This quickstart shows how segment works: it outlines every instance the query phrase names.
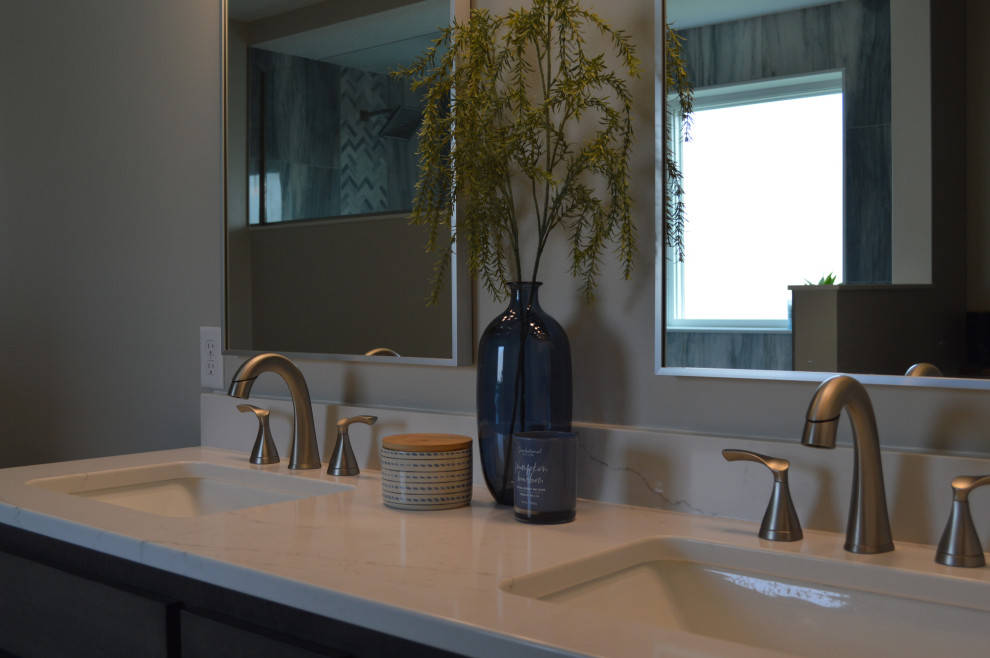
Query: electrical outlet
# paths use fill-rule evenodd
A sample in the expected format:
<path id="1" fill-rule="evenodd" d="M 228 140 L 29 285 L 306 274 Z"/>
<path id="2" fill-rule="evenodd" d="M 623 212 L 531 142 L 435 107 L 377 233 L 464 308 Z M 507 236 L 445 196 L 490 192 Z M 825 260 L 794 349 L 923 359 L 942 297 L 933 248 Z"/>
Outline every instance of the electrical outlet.
<path id="1" fill-rule="evenodd" d="M 221 331 L 219 327 L 200 327 L 200 364 L 201 386 L 208 389 L 220 390 L 224 389 L 223 364 L 221 345 Z"/>

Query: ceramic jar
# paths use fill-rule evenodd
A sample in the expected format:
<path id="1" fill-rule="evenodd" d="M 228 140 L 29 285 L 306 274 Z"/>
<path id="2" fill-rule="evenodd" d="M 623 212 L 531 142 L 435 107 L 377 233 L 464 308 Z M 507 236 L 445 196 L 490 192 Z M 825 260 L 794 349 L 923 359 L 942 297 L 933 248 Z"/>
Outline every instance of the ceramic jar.
<path id="1" fill-rule="evenodd" d="M 449 434 L 401 434 L 383 438 L 381 453 L 383 499 L 385 506 L 406 510 L 435 510 L 455 508 L 466 505 L 470 502 L 472 494 L 473 470 L 472 439 L 466 436 Z"/>

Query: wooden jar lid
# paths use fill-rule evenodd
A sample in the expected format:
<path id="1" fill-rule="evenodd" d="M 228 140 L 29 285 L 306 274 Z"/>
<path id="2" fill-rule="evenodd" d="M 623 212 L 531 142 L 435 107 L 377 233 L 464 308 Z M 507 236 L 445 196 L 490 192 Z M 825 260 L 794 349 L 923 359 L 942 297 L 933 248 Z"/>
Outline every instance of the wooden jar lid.
<path id="1" fill-rule="evenodd" d="M 471 447 L 472 439 L 467 436 L 452 434 L 421 433 L 399 434 L 382 438 L 382 447 L 389 450 L 411 452 L 447 452 L 467 449 Z"/>

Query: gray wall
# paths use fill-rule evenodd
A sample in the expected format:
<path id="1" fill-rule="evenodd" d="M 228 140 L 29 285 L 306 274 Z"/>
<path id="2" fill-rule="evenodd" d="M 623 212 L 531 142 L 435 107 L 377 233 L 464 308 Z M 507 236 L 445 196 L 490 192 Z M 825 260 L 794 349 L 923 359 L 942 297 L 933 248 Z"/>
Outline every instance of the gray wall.
<path id="1" fill-rule="evenodd" d="M 406 357 L 453 358 L 450 341 L 452 317 L 449 294 L 436 306 L 426 305 L 436 258 L 418 246 L 427 244 L 427 228 L 410 225 L 408 217 L 401 216 L 281 224 L 250 231 L 252 304 L 251 341 L 236 343 L 231 332 L 230 348 L 309 353 L 363 354 L 372 349 L 387 347 Z"/>
<path id="2" fill-rule="evenodd" d="M 221 263 L 219 139 L 220 3 L 186 0 L 167 3 L 94 0 L 84 3 L 0 0 L 0 265 L 3 269 L 0 336 L 4 359 L 0 408 L 5 422 L 4 465 L 165 448 L 198 443 L 198 326 L 219 324 Z M 653 80 L 649 74 L 635 85 L 637 146 L 633 164 L 640 258 L 633 281 L 623 281 L 612 263 L 603 272 L 598 304 L 590 309 L 581 305 L 558 245 L 545 269 L 544 306 L 568 328 L 575 354 L 575 412 L 579 420 L 631 426 L 678 428 L 796 441 L 813 383 L 656 376 L 653 372 L 653 162 Z M 474 408 L 474 369 L 307 361 L 301 363 L 316 399 L 471 412 Z M 872 386 L 882 436 L 888 443 L 987 452 L 990 405 L 989 392 Z M 653 5 L 641 0 L 618 0 L 595 6 L 608 21 L 631 30 L 648 71 L 653 58 Z M 475 330 L 479 331 L 501 306 L 476 289 Z M 475 5 L 499 10 L 519 2 L 476 0 Z M 284 395 L 277 381 L 262 382 L 254 390 Z M 986 170 L 987 150 L 972 155 Z M 227 377 L 239 359 L 227 357 Z"/>
<path id="3" fill-rule="evenodd" d="M 0 286 L 0 354 L 0 411 L 4 438 L 0 466 L 193 445 L 198 444 L 198 326 L 219 324 L 220 312 L 220 18 L 219 3 L 187 0 L 169 2 L 0 0 Z"/>

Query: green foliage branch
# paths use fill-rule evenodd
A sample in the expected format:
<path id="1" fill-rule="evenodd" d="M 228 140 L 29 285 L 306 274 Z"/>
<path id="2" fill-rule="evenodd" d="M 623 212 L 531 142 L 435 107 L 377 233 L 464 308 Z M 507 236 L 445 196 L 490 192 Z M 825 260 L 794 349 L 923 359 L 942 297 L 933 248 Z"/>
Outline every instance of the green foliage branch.
<path id="1" fill-rule="evenodd" d="M 438 300 L 456 243 L 465 244 L 468 268 L 497 300 L 506 297 L 508 281 L 536 280 L 541 258 L 551 232 L 561 226 L 569 237 L 571 274 L 580 279 L 583 296 L 591 303 L 606 244 L 613 241 L 626 279 L 631 275 L 635 251 L 635 229 L 631 215 L 629 157 L 633 142 L 632 101 L 626 80 L 640 74 L 640 65 L 628 36 L 571 0 L 533 0 L 531 7 L 513 10 L 500 17 L 480 8 L 472 11 L 469 22 L 444 28 L 442 35 L 413 65 L 396 73 L 411 79 L 412 89 L 424 89 L 425 110 L 420 132 L 420 175 L 413 202 L 412 222 L 429 227 L 429 249 L 440 253 L 435 272 L 431 302 Z M 525 271 L 521 257 L 519 211 L 525 197 L 525 215 L 535 217 L 537 241 L 531 270 Z M 598 32 L 610 42 L 610 52 L 590 52 L 584 36 L 589 29 Z M 577 144 L 572 135 L 576 122 L 594 118 L 597 130 Z M 456 226 L 450 224 L 457 203 L 462 204 Z M 618 72 L 607 62 L 607 54 L 616 58 Z"/>
<path id="2" fill-rule="evenodd" d="M 686 220 L 684 200 L 683 178 L 674 149 L 674 140 L 689 139 L 690 115 L 693 111 L 693 85 L 687 70 L 683 52 L 684 37 L 668 25 L 665 25 L 665 49 L 664 58 L 665 80 L 665 119 L 663 123 L 664 141 L 664 244 L 673 249 L 676 260 L 683 261 L 684 255 L 683 237 Z M 672 127 L 676 124 L 682 126 L 683 134 L 673 134 Z M 671 95 L 676 97 L 676 102 L 670 102 Z"/>

